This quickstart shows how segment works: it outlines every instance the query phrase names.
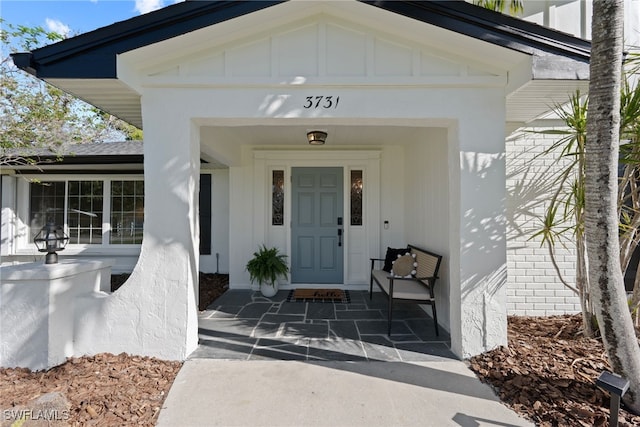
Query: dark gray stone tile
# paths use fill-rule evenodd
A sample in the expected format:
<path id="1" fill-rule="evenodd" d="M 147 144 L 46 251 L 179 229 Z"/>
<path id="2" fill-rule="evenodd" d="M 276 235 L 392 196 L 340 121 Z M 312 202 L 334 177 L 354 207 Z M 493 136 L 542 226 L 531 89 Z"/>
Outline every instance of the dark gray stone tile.
<path id="1" fill-rule="evenodd" d="M 271 303 L 249 303 L 239 311 L 237 316 L 240 318 L 257 319 L 261 318 L 264 314 L 268 312 L 271 307 Z"/>
<path id="2" fill-rule="evenodd" d="M 386 336 L 387 300 L 381 293 L 374 293 L 373 302 L 369 302 L 368 291 L 350 291 L 351 303 L 289 303 L 285 301 L 289 291 L 282 291 L 272 299 L 264 298 L 259 292 L 245 291 L 227 291 L 210 310 L 199 313 L 199 335 L 201 344 L 191 357 L 198 358 L 282 360 L 400 360 L 412 361 L 431 360 L 443 357 L 453 357 L 450 349 L 450 336 L 440 328 L 440 336 L 436 338 L 432 318 L 416 304 L 396 304 L 394 312 L 394 322 L 391 339 Z M 380 306 L 374 310 L 362 309 L 370 306 Z M 306 317 L 310 305 L 310 317 Z"/>
<path id="3" fill-rule="evenodd" d="M 380 311 L 376 310 L 349 310 L 345 311 L 340 311 L 336 312 L 337 320 L 344 320 L 349 319 L 353 320 L 362 319 L 382 319 L 384 318 Z"/>
<path id="4" fill-rule="evenodd" d="M 307 353 L 308 351 L 306 341 L 301 344 L 290 343 L 277 340 L 262 340 L 261 338 L 249 357 L 249 360 L 267 360 L 271 359 L 278 360 L 307 360 Z"/>
<path id="5" fill-rule="evenodd" d="M 355 321 L 361 335 L 373 335 L 377 334 L 382 335 L 387 335 L 388 331 L 388 320 L 362 320 L 360 321 Z M 396 321 L 392 321 L 391 333 L 392 335 L 399 334 L 411 334 L 411 331 L 403 321 Z"/>
<path id="6" fill-rule="evenodd" d="M 368 291 L 349 291 L 349 294 L 351 303 L 359 304 L 363 304 L 365 301 L 369 299 L 369 296 Z"/>
<path id="7" fill-rule="evenodd" d="M 226 319 L 235 318 L 240 311 L 244 306 L 231 306 L 223 305 L 225 306 L 220 306 L 215 310 L 214 310 L 209 318 L 215 318 Z"/>
<path id="8" fill-rule="evenodd" d="M 393 334 L 389 339 L 393 342 L 395 343 L 400 342 L 423 342 L 420 338 L 413 334 Z"/>
<path id="9" fill-rule="evenodd" d="M 250 336 L 258 323 L 258 321 L 253 319 L 201 319 L 199 322 L 199 335 L 219 337 L 220 336 Z"/>
<path id="10" fill-rule="evenodd" d="M 258 338 L 269 337 L 276 337 L 279 332 L 281 327 L 281 323 L 276 323 L 260 322 L 254 329 L 251 336 Z"/>
<path id="11" fill-rule="evenodd" d="M 281 314 L 306 314 L 306 303 L 302 302 L 285 302 L 281 304 L 278 313 Z"/>
<path id="12" fill-rule="evenodd" d="M 272 297 L 266 297 L 262 296 L 259 292 L 256 294 L 260 295 L 254 299 L 257 301 L 268 302 L 280 303 L 285 302 L 287 298 L 290 291 L 288 290 L 280 290 Z"/>
<path id="13" fill-rule="evenodd" d="M 330 303 L 308 303 L 306 319 L 336 319 L 336 313 L 334 305 Z"/>
<path id="14" fill-rule="evenodd" d="M 189 357 L 190 359 L 199 358 L 224 359 L 231 360 L 248 360 L 253 348 L 257 341 L 257 339 L 243 337 L 239 337 L 232 340 L 213 339 L 211 340 L 201 340 L 198 347 Z"/>
<path id="15" fill-rule="evenodd" d="M 243 306 L 250 303 L 252 300 L 252 296 L 253 292 L 249 290 L 228 290 L 215 300 L 214 304 L 217 306 L 224 305 L 239 306 Z"/>
<path id="16" fill-rule="evenodd" d="M 388 299 L 387 299 L 386 295 L 381 292 L 374 292 L 372 297 L 370 299 L 367 294 L 367 297 L 363 299 L 363 301 L 368 307 L 376 307 L 374 308 L 386 307 L 388 303 Z"/>
<path id="17" fill-rule="evenodd" d="M 444 358 L 449 359 L 458 359 L 448 346 L 442 343 L 419 343 L 415 342 L 413 343 L 396 343 L 396 348 L 400 356 L 403 361 L 431 361 Z"/>
<path id="18" fill-rule="evenodd" d="M 325 339 L 328 338 L 329 331 L 327 323 L 322 324 L 296 323 L 287 323 L 284 325 L 283 334 L 281 334 L 285 337 L 310 338 L 321 338 Z"/>
<path id="19" fill-rule="evenodd" d="M 362 345 L 358 340 L 340 339 L 332 339 L 328 340 L 311 340 L 309 343 L 308 354 L 309 360 L 321 360 L 344 361 L 366 361 L 367 359 Z"/>
<path id="20" fill-rule="evenodd" d="M 410 306 L 406 304 L 398 307 L 394 306 L 393 314 L 394 318 L 399 319 L 408 319 L 412 318 L 423 319 L 431 319 L 430 315 L 417 305 Z"/>
<path id="21" fill-rule="evenodd" d="M 414 334 L 424 341 L 434 341 L 436 342 L 441 341 L 446 341 L 451 340 L 449 336 L 443 328 L 439 327 L 439 336 L 436 336 L 434 322 L 430 317 L 425 319 L 408 319 L 405 321 L 408 326 Z"/>
<path id="22" fill-rule="evenodd" d="M 261 322 L 274 323 L 297 322 L 304 322 L 304 315 L 299 315 L 277 314 L 266 314 L 261 318 Z"/>
<path id="23" fill-rule="evenodd" d="M 289 346 L 297 346 L 306 347 L 308 346 L 309 338 L 297 338 L 279 337 L 277 338 L 259 338 L 257 343 L 257 347 L 266 347 Z"/>
<path id="24" fill-rule="evenodd" d="M 400 356 L 396 350 L 392 342 L 387 339 L 386 337 L 377 335 L 362 335 L 362 344 L 368 359 L 370 360 L 383 361 L 401 361 Z"/>
<path id="25" fill-rule="evenodd" d="M 208 309 L 203 311 L 199 311 L 198 314 L 198 319 L 205 319 L 211 317 L 212 315 L 215 311 L 215 307 L 211 307 L 211 309 Z"/>
<path id="26" fill-rule="evenodd" d="M 340 338 L 344 339 L 357 340 L 360 338 L 358 330 L 356 326 L 355 321 L 351 320 L 339 320 L 335 321 L 329 321 L 330 335 L 331 338 Z"/>

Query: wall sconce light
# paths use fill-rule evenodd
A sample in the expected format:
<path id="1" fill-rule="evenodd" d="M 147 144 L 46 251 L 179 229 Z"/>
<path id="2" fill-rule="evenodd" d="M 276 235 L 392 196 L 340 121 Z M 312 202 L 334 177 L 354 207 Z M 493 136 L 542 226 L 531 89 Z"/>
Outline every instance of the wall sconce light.
<path id="1" fill-rule="evenodd" d="M 64 249 L 69 241 L 69 237 L 64 232 L 61 226 L 57 226 L 52 223 L 49 223 L 43 227 L 40 231 L 34 238 L 34 243 L 40 252 L 46 252 L 47 254 L 45 258 L 45 264 L 54 264 L 58 262 L 58 256 L 56 252 Z"/>
<path id="2" fill-rule="evenodd" d="M 307 138 L 310 145 L 324 145 L 326 141 L 327 136 L 327 132 L 321 131 L 311 131 L 307 133 Z"/>

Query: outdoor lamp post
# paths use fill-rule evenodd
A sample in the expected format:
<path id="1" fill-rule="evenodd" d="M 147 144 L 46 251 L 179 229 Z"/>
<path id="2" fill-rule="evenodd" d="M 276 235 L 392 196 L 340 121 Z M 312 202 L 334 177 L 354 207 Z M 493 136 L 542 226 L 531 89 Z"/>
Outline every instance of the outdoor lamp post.
<path id="1" fill-rule="evenodd" d="M 610 420 L 609 427 L 618 427 L 618 416 L 621 397 L 626 393 L 631 383 L 626 379 L 608 371 L 603 371 L 596 380 L 596 385 L 605 390 L 610 392 Z"/>
<path id="2" fill-rule="evenodd" d="M 45 258 L 45 264 L 54 264 L 58 262 L 58 256 L 56 252 L 64 249 L 69 241 L 69 237 L 64 232 L 61 226 L 57 226 L 52 223 L 47 223 L 34 238 L 34 243 L 40 252 L 46 252 L 47 254 Z"/>

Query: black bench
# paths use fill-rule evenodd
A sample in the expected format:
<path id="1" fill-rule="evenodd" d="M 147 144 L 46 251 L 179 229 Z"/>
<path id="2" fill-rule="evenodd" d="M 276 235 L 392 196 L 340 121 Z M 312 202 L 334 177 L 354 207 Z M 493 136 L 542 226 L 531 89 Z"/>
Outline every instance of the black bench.
<path id="1" fill-rule="evenodd" d="M 386 271 L 375 268 L 377 263 L 385 259 L 371 258 L 370 293 L 370 298 L 373 298 L 373 283 L 375 282 L 388 299 L 388 335 L 391 335 L 392 314 L 394 301 L 415 302 L 419 304 L 431 304 L 436 335 L 439 335 L 434 289 L 442 259 L 442 256 L 409 244 L 410 254 L 414 254 L 417 265 L 415 274 L 410 277 L 397 277 Z"/>

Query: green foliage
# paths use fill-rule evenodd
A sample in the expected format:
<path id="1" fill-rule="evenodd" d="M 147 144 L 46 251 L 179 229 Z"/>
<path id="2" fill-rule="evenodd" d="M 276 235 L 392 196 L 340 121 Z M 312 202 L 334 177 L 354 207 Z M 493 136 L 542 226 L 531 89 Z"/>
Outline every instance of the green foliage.
<path id="1" fill-rule="evenodd" d="M 250 279 L 251 283 L 257 282 L 260 284 L 269 284 L 273 286 L 280 275 L 284 277 L 288 274 L 289 270 L 286 260 L 287 256 L 280 253 L 278 248 L 268 248 L 264 245 L 261 245 L 258 251 L 253 253 L 253 258 L 247 263 L 246 268 L 250 275 Z"/>
<path id="2" fill-rule="evenodd" d="M 497 12 L 504 13 L 506 7 L 507 1 L 503 0 L 474 0 L 473 4 L 480 6 L 484 8 L 492 10 Z M 509 13 L 514 16 L 523 12 L 524 10 L 524 2 L 520 0 L 509 0 Z"/>
<path id="3" fill-rule="evenodd" d="M 36 148 L 47 148 L 58 154 L 64 146 L 71 144 L 122 139 L 122 134 L 128 139 L 139 139 L 141 135 L 139 130 L 108 114 L 16 68 L 9 54 L 19 51 L 32 50 L 45 44 L 61 40 L 62 36 L 39 27 L 14 26 L 0 19 L 0 41 L 2 45 L 2 55 L 0 81 L 0 156 L 5 159 L 5 155 L 9 153 L 21 159 L 23 163 L 35 163 L 29 156 L 30 150 Z"/>
<path id="4" fill-rule="evenodd" d="M 584 225 L 581 220 L 584 213 L 584 162 L 586 135 L 586 120 L 588 104 L 588 98 L 581 96 L 579 91 L 571 96 L 568 104 L 555 106 L 555 112 L 568 126 L 568 130 L 557 130 L 541 131 L 545 134 L 557 135 L 561 137 L 541 154 L 545 156 L 557 154 L 557 162 L 563 162 L 563 169 L 553 182 L 553 187 L 557 189 L 551 196 L 545 215 L 542 220 L 541 230 L 532 237 L 542 237 L 542 244 L 550 244 L 554 247 L 558 241 L 558 237 L 570 232 L 579 238 L 583 235 Z"/>
<path id="5" fill-rule="evenodd" d="M 553 156 L 557 164 L 561 165 L 561 170 L 551 183 L 554 191 L 549 199 L 545 213 L 541 220 L 542 226 L 531 238 L 541 238 L 541 245 L 547 245 L 555 266 L 555 248 L 558 244 L 568 240 L 575 242 L 578 252 L 578 264 L 586 265 L 586 251 L 580 249 L 585 247 L 584 232 L 585 188 L 585 150 L 588 97 L 576 92 L 566 105 L 557 105 L 554 110 L 558 116 L 567 126 L 567 130 L 548 130 L 541 133 L 557 136 L 558 140 L 540 155 L 546 158 Z M 619 170 L 618 207 L 620 247 L 620 261 L 623 273 L 627 270 L 633 254 L 640 243 L 640 169 L 640 88 L 637 77 L 630 74 L 631 71 L 639 72 L 638 66 L 632 62 L 625 75 L 621 89 Z M 582 304 L 590 305 L 588 279 L 585 272 L 578 268 L 576 272 L 577 287 L 570 286 L 560 274 L 560 269 L 556 268 L 560 280 L 568 287 L 580 295 Z M 591 310 L 583 305 L 583 315 Z M 630 54 L 629 57 L 636 61 L 638 57 Z M 640 290 L 636 289 L 633 295 L 640 295 Z M 634 288 L 639 287 L 640 283 L 636 282 Z M 639 301 L 634 300 L 633 304 L 637 305 Z"/>

